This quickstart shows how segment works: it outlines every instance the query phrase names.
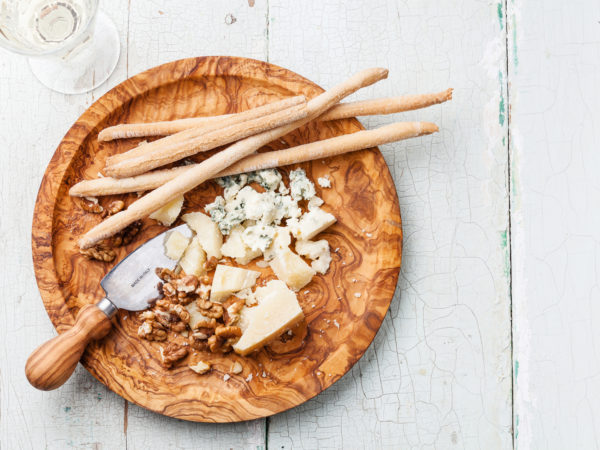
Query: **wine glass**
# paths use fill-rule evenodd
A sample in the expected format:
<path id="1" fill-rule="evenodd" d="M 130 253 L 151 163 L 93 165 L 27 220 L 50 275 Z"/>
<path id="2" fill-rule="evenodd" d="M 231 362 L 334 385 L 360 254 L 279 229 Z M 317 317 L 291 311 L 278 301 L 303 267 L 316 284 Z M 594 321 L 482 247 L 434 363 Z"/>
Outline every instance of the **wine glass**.
<path id="1" fill-rule="evenodd" d="M 29 63 L 32 71 L 39 81 L 51 89 L 62 93 L 75 94 L 89 91 L 106 81 L 116 66 L 120 51 L 119 37 L 115 25 L 105 14 L 98 10 L 98 0 L 0 0 L 0 46 L 17 53 L 29 56 Z"/>

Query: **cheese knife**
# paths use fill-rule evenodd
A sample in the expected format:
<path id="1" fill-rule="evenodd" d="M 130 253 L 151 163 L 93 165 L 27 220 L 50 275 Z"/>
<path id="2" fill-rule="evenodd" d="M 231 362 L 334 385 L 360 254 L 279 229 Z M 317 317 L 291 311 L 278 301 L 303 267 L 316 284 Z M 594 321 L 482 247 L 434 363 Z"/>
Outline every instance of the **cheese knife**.
<path id="1" fill-rule="evenodd" d="M 88 343 L 93 340 L 101 339 L 108 334 L 112 326 L 111 319 L 119 309 L 138 311 L 147 309 L 158 294 L 157 286 L 160 281 L 155 272 L 156 268 L 167 268 L 173 270 L 178 262 L 166 256 L 164 243 L 169 233 L 177 231 L 188 238 L 192 238 L 192 231 L 184 224 L 160 234 L 139 247 L 122 260 L 104 277 L 100 283 L 105 292 L 106 296 L 97 303 L 84 306 L 80 310 L 73 327 L 38 347 L 28 358 L 25 369 L 27 378 L 34 387 L 43 390 L 53 390 L 65 383 L 72 374 Z"/>

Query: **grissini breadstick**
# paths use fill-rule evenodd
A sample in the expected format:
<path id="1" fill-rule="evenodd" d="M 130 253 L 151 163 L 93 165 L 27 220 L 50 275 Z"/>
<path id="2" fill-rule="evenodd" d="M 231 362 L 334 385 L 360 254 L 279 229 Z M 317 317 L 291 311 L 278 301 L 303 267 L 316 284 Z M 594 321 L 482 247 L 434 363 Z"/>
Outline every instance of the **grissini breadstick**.
<path id="1" fill-rule="evenodd" d="M 307 117 L 296 122 L 254 135 L 237 142 L 219 153 L 208 158 L 194 167 L 132 203 L 127 209 L 109 217 L 105 220 L 88 231 L 78 242 L 81 249 L 90 248 L 102 240 L 113 235 L 135 221 L 145 217 L 157 210 L 178 196 L 191 190 L 208 179 L 223 171 L 237 161 L 251 154 L 263 146 L 305 124 L 319 115 L 348 95 L 363 87 L 367 86 L 387 77 L 388 69 L 374 68 L 361 71 L 343 82 L 309 101 L 306 106 L 308 113 Z"/>
<path id="2" fill-rule="evenodd" d="M 402 96 L 337 104 L 315 120 L 322 121 L 327 121 L 360 116 L 397 113 L 419 109 L 445 102 L 452 99 L 452 88 L 441 92 L 425 94 Z M 188 118 L 168 121 L 149 123 L 123 124 L 107 128 L 101 131 L 98 138 L 106 141 L 121 138 L 152 136 L 164 136 L 176 133 L 189 128 L 205 126 L 232 116 L 228 115 Z"/>
<path id="3" fill-rule="evenodd" d="M 381 127 L 373 130 L 365 130 L 324 140 L 276 151 L 267 152 L 251 155 L 239 161 L 223 171 L 215 175 L 214 178 L 229 175 L 277 167 L 325 158 L 401 140 L 433 133 L 438 131 L 438 127 L 432 123 L 418 122 L 400 122 Z M 156 171 L 130 178 L 117 179 L 108 177 L 82 181 L 73 186 L 69 192 L 71 196 L 84 197 L 88 196 L 92 197 L 133 192 L 140 192 L 155 189 L 183 173 L 192 169 L 194 165 Z"/>
<path id="4" fill-rule="evenodd" d="M 202 151 L 206 151 L 274 128 L 294 122 L 307 116 L 306 104 L 301 104 L 272 114 L 213 131 L 183 142 L 178 142 L 171 145 L 164 145 L 152 152 L 129 158 L 114 165 L 106 166 L 104 172 L 109 176 L 120 178 L 141 174 L 153 169 L 188 157 Z M 174 135 L 163 139 L 174 137 Z M 155 141 L 149 145 L 159 141 Z"/>
<path id="5" fill-rule="evenodd" d="M 434 123 L 424 122 L 399 122 L 371 130 L 364 130 L 324 140 L 301 145 L 282 150 L 259 153 L 249 156 L 235 163 L 220 173 L 218 177 L 263 169 L 289 165 L 338 155 L 392 142 L 430 134 L 438 131 L 438 127 Z"/>
<path id="6" fill-rule="evenodd" d="M 122 139 L 152 136 L 166 136 L 192 128 L 201 127 L 232 116 L 235 114 L 222 114 L 224 115 L 178 119 L 170 121 L 149 122 L 143 123 L 120 124 L 104 128 L 98 135 L 98 141 L 110 141 L 118 139 Z"/>
<path id="7" fill-rule="evenodd" d="M 217 122 L 223 125 L 223 127 L 273 113 L 305 102 L 306 100 L 303 95 L 299 95 L 263 105 L 235 114 L 229 114 L 217 116 L 204 117 L 149 123 L 125 124 L 121 124 L 109 127 L 101 131 L 98 136 L 98 141 L 108 141 L 116 139 L 149 136 L 157 136 L 174 134 L 180 131 Z"/>
<path id="8" fill-rule="evenodd" d="M 194 148 L 192 142 L 204 142 L 204 147 L 198 151 L 210 149 L 205 147 L 216 144 L 216 146 L 223 145 L 238 139 L 239 130 L 244 130 L 246 125 L 248 129 L 255 130 L 257 126 L 261 132 L 260 126 L 268 126 L 273 123 L 279 123 L 282 117 L 289 121 L 290 114 L 295 117 L 292 113 L 304 107 L 306 103 L 305 96 L 297 96 L 281 101 L 231 116 L 221 121 L 208 124 L 203 127 L 188 129 L 167 137 L 148 143 L 143 144 L 128 151 L 108 158 L 106 163 L 107 167 L 115 166 L 124 161 L 130 161 L 134 158 L 152 154 L 156 151 L 168 152 L 174 149 L 181 149 Z"/>
<path id="9" fill-rule="evenodd" d="M 195 164 L 175 168 L 158 170 L 139 175 L 133 177 L 121 178 L 105 177 L 89 180 L 84 180 L 72 186 L 69 191 L 70 196 L 83 197 L 92 197 L 135 192 L 142 192 L 155 189 L 195 166 Z"/>
<path id="10" fill-rule="evenodd" d="M 414 110 L 423 108 L 448 101 L 452 99 L 452 88 L 438 93 L 393 97 L 344 103 L 336 105 L 318 118 L 319 121 L 327 121 L 361 116 L 387 114 Z"/>

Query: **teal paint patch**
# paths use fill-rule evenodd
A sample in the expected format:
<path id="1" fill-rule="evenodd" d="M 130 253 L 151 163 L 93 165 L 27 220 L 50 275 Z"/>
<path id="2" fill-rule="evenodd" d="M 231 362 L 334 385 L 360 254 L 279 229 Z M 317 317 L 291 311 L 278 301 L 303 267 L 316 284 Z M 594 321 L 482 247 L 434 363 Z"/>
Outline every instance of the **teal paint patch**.
<path id="1" fill-rule="evenodd" d="M 503 30 L 504 28 L 504 16 L 503 11 L 502 4 L 500 1 L 497 5 L 497 11 L 500 28 L 500 30 Z"/>
<path id="2" fill-rule="evenodd" d="M 69 406 L 68 406 L 64 408 L 64 410 L 67 414 L 68 413 L 71 411 L 71 407 Z"/>
<path id="3" fill-rule="evenodd" d="M 505 148 L 506 144 L 506 136 L 503 136 L 502 140 L 502 144 Z"/>
<path id="4" fill-rule="evenodd" d="M 101 393 L 97 393 L 97 400 L 102 400 L 102 396 Z"/>
<path id="5" fill-rule="evenodd" d="M 519 362 L 517 361 L 515 361 L 515 367 L 514 371 L 515 377 L 515 382 L 518 376 L 519 368 Z"/>
<path id="6" fill-rule="evenodd" d="M 502 72 L 499 72 L 500 91 L 499 114 L 499 124 L 503 127 L 505 122 L 506 116 L 506 110 L 505 106 L 504 89 L 503 76 Z"/>
<path id="7" fill-rule="evenodd" d="M 510 278 L 511 268 L 510 256 L 510 252 L 508 240 L 508 230 L 504 230 L 500 232 L 500 240 L 501 246 L 504 252 L 504 267 L 503 271 L 506 278 Z"/>

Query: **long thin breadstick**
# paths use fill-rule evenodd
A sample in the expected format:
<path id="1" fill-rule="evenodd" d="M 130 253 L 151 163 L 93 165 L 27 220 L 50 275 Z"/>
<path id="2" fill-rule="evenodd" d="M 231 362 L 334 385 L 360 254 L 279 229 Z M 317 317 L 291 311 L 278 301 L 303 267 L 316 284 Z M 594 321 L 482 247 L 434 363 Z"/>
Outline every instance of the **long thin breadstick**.
<path id="1" fill-rule="evenodd" d="M 387 114 L 414 110 L 423 108 L 448 101 L 452 99 L 452 88 L 438 93 L 402 96 L 344 103 L 336 105 L 317 119 L 320 121 L 327 121 L 361 116 Z"/>
<path id="2" fill-rule="evenodd" d="M 108 159 L 104 172 L 108 175 L 120 178 L 140 174 L 152 169 L 184 158 L 199 152 L 209 150 L 238 140 L 300 119 L 306 116 L 305 108 L 306 104 L 305 97 L 286 99 L 292 106 L 272 113 L 234 124 L 222 128 L 216 123 L 203 128 L 190 129 L 137 147 L 124 154 L 116 155 Z"/>
<path id="3" fill-rule="evenodd" d="M 348 118 L 358 116 L 389 114 L 419 109 L 445 102 L 452 99 L 452 88 L 441 92 L 425 94 L 402 96 L 337 104 L 315 120 L 322 121 L 327 121 Z M 124 124 L 113 126 L 101 131 L 98 138 L 105 141 L 122 138 L 156 136 L 164 136 L 176 133 L 189 128 L 205 126 L 230 117 L 232 115 L 221 115 L 216 116 L 189 118 L 151 123 Z"/>
<path id="4" fill-rule="evenodd" d="M 429 134 L 438 131 L 438 127 L 432 123 L 418 122 L 399 122 L 372 130 L 366 130 L 281 150 L 249 155 L 213 177 L 217 177 L 277 167 L 330 157 L 392 142 Z M 195 165 L 156 171 L 130 178 L 117 179 L 107 177 L 82 181 L 73 186 L 68 193 L 73 196 L 84 197 L 88 196 L 92 197 L 133 192 L 140 192 L 154 189 L 164 184 L 178 176 L 192 169 Z"/>
<path id="5" fill-rule="evenodd" d="M 81 249 L 89 248 L 104 239 L 113 235 L 135 221 L 145 217 L 157 210 L 178 196 L 184 194 L 227 168 L 239 160 L 251 154 L 263 146 L 305 124 L 319 115 L 348 95 L 363 87 L 370 85 L 386 77 L 388 73 L 387 69 L 375 68 L 359 72 L 342 83 L 323 93 L 309 101 L 306 106 L 308 113 L 307 117 L 296 122 L 254 135 L 237 142 L 219 153 L 212 156 L 131 204 L 127 209 L 109 217 L 86 233 L 78 242 Z"/>
<path id="6" fill-rule="evenodd" d="M 217 116 L 195 118 L 149 123 L 125 124 L 121 124 L 109 127 L 101 131 L 98 136 L 98 141 L 109 141 L 114 139 L 151 136 L 164 136 L 169 135 L 192 128 L 204 126 L 217 123 L 222 127 L 242 122 L 273 113 L 305 102 L 304 96 L 300 95 L 260 106 L 235 114 L 229 114 Z"/>
<path id="7" fill-rule="evenodd" d="M 438 131 L 438 127 L 434 123 L 424 122 L 399 122 L 371 130 L 365 130 L 324 140 L 297 146 L 282 150 L 254 154 L 239 161 L 221 172 L 218 176 L 223 176 L 294 164 L 312 160 L 331 157 L 392 142 L 430 134 Z"/>

